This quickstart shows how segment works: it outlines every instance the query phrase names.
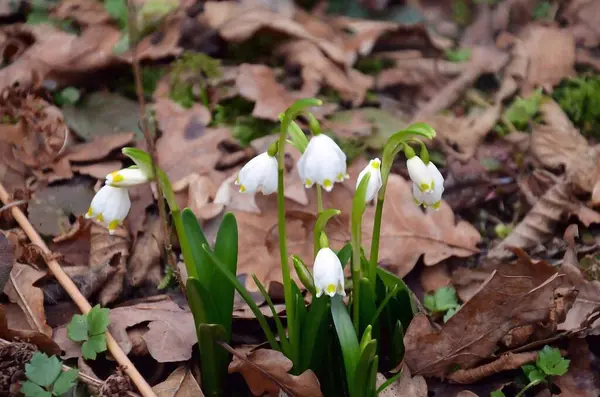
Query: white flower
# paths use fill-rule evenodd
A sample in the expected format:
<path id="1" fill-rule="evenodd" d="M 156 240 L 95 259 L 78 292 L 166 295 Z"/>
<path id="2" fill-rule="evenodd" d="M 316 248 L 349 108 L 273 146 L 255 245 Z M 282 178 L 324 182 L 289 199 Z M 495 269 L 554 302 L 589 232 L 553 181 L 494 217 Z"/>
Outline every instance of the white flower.
<path id="1" fill-rule="evenodd" d="M 112 172 L 106 176 L 106 184 L 113 187 L 129 187 L 146 183 L 150 180 L 143 171 L 138 168 L 127 168 Z"/>
<path id="2" fill-rule="evenodd" d="M 428 168 L 419 156 L 414 156 L 407 160 L 407 167 L 410 178 L 417 186 L 422 192 L 431 192 L 434 188 L 434 181 L 432 176 Z"/>
<path id="3" fill-rule="evenodd" d="M 316 292 L 316 296 L 320 297 L 324 292 L 332 298 L 336 293 L 342 296 L 345 296 L 344 285 L 344 278 L 343 269 L 340 261 L 336 254 L 330 248 L 326 247 L 319 250 L 315 259 L 313 270 L 313 275 Z"/>
<path id="4" fill-rule="evenodd" d="M 310 188 L 315 183 L 319 184 L 328 192 L 332 190 L 334 182 L 341 182 L 349 177 L 346 172 L 346 155 L 328 135 L 320 134 L 313 137 L 309 142 L 305 151 L 300 158 L 297 165 L 299 174 L 301 179 L 304 183 L 306 188 Z"/>
<path id="5" fill-rule="evenodd" d="M 110 234 L 114 234 L 117 228 L 123 221 L 130 210 L 131 204 L 127 189 L 114 187 L 105 184 L 95 195 L 85 216 L 87 218 L 93 218 L 100 222 L 107 227 Z"/>
<path id="6" fill-rule="evenodd" d="M 417 205 L 422 205 L 426 207 L 430 206 L 436 209 L 438 209 L 440 205 L 442 196 L 444 189 L 444 179 L 442 175 L 435 165 L 430 161 L 427 166 L 427 169 L 433 181 L 433 190 L 428 192 L 424 192 L 418 187 L 417 183 L 413 183 L 413 196 Z"/>
<path id="7" fill-rule="evenodd" d="M 266 151 L 250 160 L 240 171 L 236 180 L 235 184 L 240 186 L 239 192 L 254 193 L 259 190 L 266 195 L 273 193 L 277 190 L 278 184 L 278 165 L 276 157 L 269 155 Z"/>
<path id="8" fill-rule="evenodd" d="M 381 169 L 381 163 L 380 159 L 377 158 L 370 160 L 369 164 L 362 170 L 358 176 L 356 188 L 358 189 L 358 187 L 364 176 L 368 173 L 371 175 L 369 179 L 365 197 L 365 201 L 368 202 L 374 199 L 379 191 L 382 185 Z"/>

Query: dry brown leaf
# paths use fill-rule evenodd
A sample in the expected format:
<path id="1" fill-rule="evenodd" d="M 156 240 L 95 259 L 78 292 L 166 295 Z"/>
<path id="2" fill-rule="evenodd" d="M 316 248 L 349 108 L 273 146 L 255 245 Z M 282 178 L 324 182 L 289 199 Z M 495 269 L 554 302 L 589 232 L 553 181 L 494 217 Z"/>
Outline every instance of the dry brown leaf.
<path id="1" fill-rule="evenodd" d="M 455 383 L 464 384 L 468 384 L 475 383 L 481 380 L 489 377 L 500 372 L 518 369 L 523 365 L 532 363 L 536 361 L 538 353 L 536 352 L 525 352 L 523 353 L 509 353 L 502 355 L 494 361 L 471 369 L 459 369 L 448 376 L 448 380 Z"/>
<path id="2" fill-rule="evenodd" d="M 146 35 L 136 46 L 136 55 L 139 60 L 159 60 L 164 58 L 175 57 L 181 54 L 183 51 L 179 44 L 181 36 L 181 25 L 183 18 L 182 14 L 176 12 L 166 17 L 164 21 L 150 34 Z M 118 57 L 130 63 L 133 61 L 133 53 L 129 51 Z"/>
<path id="3" fill-rule="evenodd" d="M 442 263 L 434 266 L 424 268 L 420 275 L 420 279 L 424 292 L 428 293 L 433 292 L 444 286 L 448 286 L 452 280 L 449 273 L 446 265 Z"/>
<path id="4" fill-rule="evenodd" d="M 130 247 L 129 234 L 123 225 L 119 227 L 114 235 L 110 235 L 105 227 L 93 222 L 90 232 L 90 250 L 89 267 L 93 272 L 97 272 L 106 267 L 107 263 L 111 263 L 116 270 L 108 279 L 106 283 L 102 288 L 99 294 L 99 301 L 103 307 L 117 300 L 123 292 L 125 276 L 127 269 L 127 264 L 129 259 Z"/>
<path id="5" fill-rule="evenodd" d="M 126 132 L 107 135 L 95 136 L 89 142 L 78 144 L 68 147 L 64 155 L 70 162 L 87 162 L 101 160 L 108 156 L 112 151 L 128 145 L 132 142 L 135 135 L 133 132 Z"/>
<path id="6" fill-rule="evenodd" d="M 171 373 L 167 379 L 159 384 L 156 385 L 152 388 L 157 397 L 205 397 L 199 385 L 190 370 L 184 366 L 181 366 Z"/>
<path id="7" fill-rule="evenodd" d="M 6 310 L 4 306 L 0 303 L 0 338 L 10 341 L 17 341 L 31 343 L 37 346 L 42 351 L 50 355 L 60 355 L 61 351 L 60 347 L 46 334 L 37 331 L 26 329 L 13 329 L 9 327 Z"/>
<path id="8" fill-rule="evenodd" d="M 10 274 L 15 260 L 14 252 L 14 248 L 10 241 L 4 234 L 0 233 L 0 290 L 3 291 L 5 286 L 8 282 L 10 278 Z"/>
<path id="9" fill-rule="evenodd" d="M 596 47 L 600 42 L 600 5 L 597 1 L 591 0 L 581 0 L 579 1 L 572 1 L 567 4 L 565 9 L 561 16 L 565 20 L 569 23 L 569 27 L 578 44 L 591 48 Z"/>
<path id="10" fill-rule="evenodd" d="M 569 183 L 559 182 L 544 193 L 527 214 L 508 236 L 499 244 L 489 251 L 487 258 L 495 260 L 512 256 L 506 248 L 512 246 L 524 249 L 530 249 L 542 244 L 554 235 L 554 226 L 567 214 L 576 214 L 584 223 L 600 223 L 600 214 L 589 209 L 575 197 Z"/>
<path id="11" fill-rule="evenodd" d="M 387 198 L 384 203 L 384 216 L 386 221 L 382 223 L 380 242 L 379 261 L 402 278 L 410 272 L 420 257 L 424 255 L 423 259 L 426 266 L 431 266 L 451 256 L 467 257 L 478 252 L 477 244 L 480 240 L 480 234 L 474 227 L 464 221 L 456 222 L 452 209 L 443 200 L 438 211 L 428 210 L 424 213 L 413 201 L 411 184 L 400 176 L 392 174 L 388 180 L 386 194 Z M 371 207 L 365 211 L 363 222 L 363 237 L 365 247 L 372 243 L 370 234 L 373 226 L 375 209 Z"/>
<path id="12" fill-rule="evenodd" d="M 351 68 L 347 71 L 342 68 L 329 59 L 315 43 L 307 40 L 297 40 L 285 44 L 278 48 L 278 52 L 286 58 L 286 64 L 297 66 L 301 67 L 301 73 L 303 84 L 301 91 L 301 96 L 306 97 L 313 97 L 317 95 L 323 85 L 327 86 L 337 91 L 343 100 L 350 102 L 355 106 L 360 105 L 364 100 L 365 95 L 367 91 L 372 85 L 372 77 L 364 75 L 355 70 L 351 73 Z"/>
<path id="13" fill-rule="evenodd" d="M 130 285 L 135 287 L 140 285 L 147 280 L 154 285 L 158 285 L 161 280 L 161 269 L 160 264 L 163 251 L 162 250 L 164 239 L 162 229 L 162 223 L 159 217 L 153 216 L 146 219 L 146 223 L 145 232 L 136 242 L 133 248 L 131 258 L 129 265 L 127 279 Z"/>
<path id="14" fill-rule="evenodd" d="M 214 218 L 220 212 L 220 208 L 215 208 L 215 206 L 209 204 L 211 198 L 216 196 L 216 187 L 208 176 L 200 176 L 196 173 L 192 173 L 181 179 L 173 185 L 173 189 L 176 194 L 176 199 L 181 207 L 188 207 L 199 219 L 206 220 Z"/>
<path id="15" fill-rule="evenodd" d="M 510 330 L 521 325 L 537 323 L 547 319 L 555 290 L 563 281 L 554 268 L 546 262 L 532 262 L 523 251 L 515 249 L 518 259 L 515 263 L 502 266 L 492 274 L 482 286 L 478 293 L 460 308 L 439 331 L 434 329 L 425 315 L 417 314 L 409 325 L 404 340 L 406 351 L 405 360 L 412 372 L 425 376 L 446 377 L 455 365 L 459 365 L 461 369 L 469 369 L 493 353 L 499 340 Z"/>
<path id="16" fill-rule="evenodd" d="M 146 218 L 146 211 L 154 202 L 154 198 L 152 190 L 149 184 L 145 184 L 132 187 L 128 189 L 129 191 L 131 203 L 131 208 L 129 213 L 127 226 L 134 241 L 137 237 L 137 234 L 143 230 L 143 226 Z"/>
<path id="17" fill-rule="evenodd" d="M 245 4 L 241 4 L 231 1 L 223 1 L 206 3 L 203 18 L 211 28 L 216 29 L 221 37 L 230 42 L 242 42 L 250 38 L 260 30 L 267 29 L 299 39 L 306 39 L 316 44 L 336 63 L 349 65 L 353 60 L 353 55 L 345 52 L 343 48 L 329 41 L 315 36 L 306 30 L 304 26 L 297 22 L 283 17 L 279 14 L 267 9 Z"/>
<path id="18" fill-rule="evenodd" d="M 574 338 L 569 340 L 568 356 L 570 360 L 569 371 L 562 376 L 554 378 L 553 382 L 560 388 L 561 392 L 558 396 L 563 397 L 596 397 L 600 395 L 600 377 L 597 370 L 593 367 L 594 354 L 590 352 L 589 346 L 585 339 Z"/>
<path id="19" fill-rule="evenodd" d="M 66 233 L 56 237 L 48 244 L 50 249 L 53 253 L 61 255 L 61 261 L 63 265 L 83 265 L 87 266 L 89 260 L 90 248 L 90 228 L 85 226 L 89 225 L 81 215 L 76 221 L 72 228 Z"/>
<path id="20" fill-rule="evenodd" d="M 118 170 L 122 168 L 122 163 L 119 161 L 108 161 L 85 165 L 72 165 L 71 168 L 74 172 L 81 174 L 90 176 L 97 179 L 102 180 L 110 173 L 114 171 Z"/>
<path id="21" fill-rule="evenodd" d="M 575 242 L 575 238 L 578 234 L 577 225 L 572 225 L 567 228 L 564 237 L 568 245 L 560 270 L 566 275 L 569 286 L 576 288 L 578 294 L 576 299 L 564 322 L 557 327 L 562 330 L 569 331 L 579 329 L 581 325 L 591 312 L 600 307 L 600 281 L 596 280 L 586 280 L 586 279 L 579 268 Z M 595 334 L 600 334 L 600 319 L 593 324 L 590 333 Z"/>
<path id="22" fill-rule="evenodd" d="M 460 267 L 453 272 L 451 281 L 457 292 L 457 294 L 461 301 L 466 302 L 470 300 L 478 291 L 482 283 L 487 280 L 491 272 L 489 271 L 477 269 L 471 269 L 463 267 Z"/>
<path id="23" fill-rule="evenodd" d="M 20 57 L 0 71 L 0 89 L 11 85 L 17 81 L 23 87 L 35 86 L 45 79 L 55 80 L 59 85 L 66 85 L 80 74 L 105 67 L 114 63 L 116 59 L 112 51 L 121 34 L 118 29 L 110 25 L 94 25 L 84 30 L 80 36 L 66 33 L 48 24 L 32 25 L 13 24 L 4 28 L 4 34 L 17 36 L 23 34 L 34 38 L 34 43 L 22 53 Z"/>
<path id="24" fill-rule="evenodd" d="M 27 316 L 27 320 L 33 330 L 37 330 L 49 336 L 52 336 L 52 329 L 48 326 L 44 306 L 44 295 L 42 290 L 34 286 L 34 283 L 44 276 L 46 273 L 36 269 L 31 266 L 19 263 L 15 263 L 10 275 L 10 281 L 5 287 L 3 292 L 7 294 L 11 301 L 18 304 Z"/>
<path id="25" fill-rule="evenodd" d="M 402 374 L 399 379 L 394 382 L 378 395 L 382 397 L 396 397 L 400 396 L 405 397 L 428 397 L 428 392 L 427 383 L 423 377 L 418 375 L 413 377 L 412 378 L 410 370 L 406 364 L 402 362 L 402 369 L 401 367 Z M 378 373 L 377 376 L 377 387 L 380 387 L 387 379 L 382 374 Z"/>
<path id="26" fill-rule="evenodd" d="M 525 80 L 521 88 L 523 95 L 527 95 L 533 90 L 540 87 L 549 92 L 564 78 L 575 75 L 575 40 L 572 34 L 566 29 L 562 29 L 552 26 L 544 26 L 531 24 L 523 30 L 520 36 L 523 42 L 524 48 L 529 58 L 529 63 Z M 545 45 L 552 42 L 552 46 Z"/>
<path id="27" fill-rule="evenodd" d="M 58 19 L 65 20 L 69 19 L 77 21 L 77 23 L 83 26 L 101 24 L 110 22 L 111 17 L 107 12 L 103 4 L 93 0 L 64 0 L 57 7 L 53 9 L 51 15 Z"/>
<path id="28" fill-rule="evenodd" d="M 241 373 L 254 396 L 261 396 L 268 392 L 268 396 L 278 397 L 283 391 L 282 386 L 287 389 L 286 393 L 291 397 L 318 397 L 323 396 L 321 391 L 319 382 L 316 376 L 311 370 L 307 370 L 300 375 L 296 376 L 287 373 L 292 369 L 293 363 L 279 351 L 267 349 L 259 349 L 248 353 L 242 352 L 238 352 L 229 366 L 229 373 Z"/>
<path id="29" fill-rule="evenodd" d="M 110 330 L 122 349 L 127 353 L 131 350 L 132 346 L 125 329 L 144 322 L 148 322 L 149 331 L 143 336 L 152 357 L 160 363 L 169 362 L 185 361 L 191 358 L 193 346 L 197 341 L 192 313 L 182 309 L 170 299 L 157 302 L 141 303 L 131 306 L 126 306 L 110 309 Z"/>

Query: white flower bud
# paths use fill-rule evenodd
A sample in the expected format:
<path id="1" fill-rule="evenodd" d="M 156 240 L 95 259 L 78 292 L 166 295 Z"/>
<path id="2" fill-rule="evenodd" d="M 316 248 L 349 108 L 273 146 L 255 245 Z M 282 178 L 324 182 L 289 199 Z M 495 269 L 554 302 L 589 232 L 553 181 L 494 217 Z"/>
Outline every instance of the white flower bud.
<path id="1" fill-rule="evenodd" d="M 313 270 L 313 276 L 316 293 L 316 297 L 320 297 L 324 293 L 332 297 L 337 293 L 338 295 L 345 296 L 344 285 L 344 278 L 343 269 L 340 261 L 336 254 L 330 248 L 326 247 L 319 250 L 315 259 Z"/>
<path id="2" fill-rule="evenodd" d="M 370 160 L 369 164 L 362 170 L 358 176 L 356 188 L 358 189 L 358 187 L 364 176 L 368 173 L 370 174 L 369 180 L 365 197 L 365 201 L 369 202 L 375 198 L 380 189 L 382 185 L 381 168 L 381 163 L 380 159 L 376 158 L 371 160 Z"/>
<path id="3" fill-rule="evenodd" d="M 146 183 L 150 180 L 143 171 L 138 168 L 127 168 L 112 172 L 106 176 L 106 185 L 114 187 L 129 187 Z"/>
<path id="4" fill-rule="evenodd" d="M 278 185 L 278 165 L 276 157 L 269 155 L 266 151 L 250 160 L 240 171 L 236 180 L 235 184 L 240 186 L 239 192 L 254 193 L 259 190 L 266 195 L 274 193 L 277 189 Z"/>
<path id="5" fill-rule="evenodd" d="M 127 189 L 105 185 L 95 195 L 85 216 L 87 218 L 93 218 L 107 227 L 110 235 L 114 234 L 117 228 L 123 221 L 130 210 L 131 204 Z"/>
<path id="6" fill-rule="evenodd" d="M 304 183 L 306 188 L 310 188 L 316 183 L 320 185 L 328 192 L 332 190 L 335 182 L 341 182 L 349 177 L 346 172 L 346 155 L 328 135 L 320 134 L 315 136 L 310 140 L 306 149 L 300 158 L 297 165 L 299 174 L 301 179 Z"/>
<path id="7" fill-rule="evenodd" d="M 407 167 L 410 178 L 417 186 L 422 192 L 429 192 L 433 190 L 434 186 L 434 182 L 431 174 L 427 167 L 420 157 L 414 156 L 407 160 Z"/>
<path id="8" fill-rule="evenodd" d="M 444 192 L 444 179 L 442 175 L 435 165 L 430 161 L 427 166 L 427 169 L 433 181 L 434 189 L 428 192 L 424 192 L 418 187 L 416 183 L 413 183 L 413 195 L 416 203 L 425 207 L 433 207 L 434 209 L 438 209 L 440 205 L 443 192 Z"/>

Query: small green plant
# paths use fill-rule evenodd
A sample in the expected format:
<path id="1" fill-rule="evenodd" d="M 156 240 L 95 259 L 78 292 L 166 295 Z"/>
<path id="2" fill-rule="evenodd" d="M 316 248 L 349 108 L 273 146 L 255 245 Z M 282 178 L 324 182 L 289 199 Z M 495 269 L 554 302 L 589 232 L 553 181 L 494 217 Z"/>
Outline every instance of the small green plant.
<path id="1" fill-rule="evenodd" d="M 445 56 L 449 61 L 454 62 L 460 63 L 468 61 L 471 57 L 471 52 L 472 52 L 470 48 L 460 48 L 456 49 L 446 49 L 445 52 Z"/>
<path id="2" fill-rule="evenodd" d="M 44 24 L 49 24 L 54 26 L 59 29 L 72 33 L 76 33 L 72 20 L 68 19 L 64 20 L 59 20 L 51 17 L 49 14 L 52 8 L 55 4 L 55 2 L 48 0 L 33 0 L 31 3 L 31 10 L 27 16 L 26 23 L 33 25 Z"/>
<path id="3" fill-rule="evenodd" d="M 171 79 L 171 87 L 170 98 L 185 108 L 189 108 L 196 102 L 201 101 L 205 106 L 209 106 L 206 79 L 218 78 L 221 74 L 221 64 L 219 60 L 202 53 L 196 53 L 186 52 L 172 64 Z M 196 94 L 195 88 L 198 89 Z"/>
<path id="4" fill-rule="evenodd" d="M 504 111 L 502 118 L 504 125 L 497 125 L 496 130 L 500 135 L 504 135 L 513 130 L 518 130 L 523 131 L 527 130 L 531 122 L 535 122 L 538 120 L 539 108 L 544 98 L 542 90 L 538 89 L 528 96 L 523 98 L 517 97 Z"/>
<path id="5" fill-rule="evenodd" d="M 573 124 L 579 128 L 584 135 L 592 136 L 596 138 L 600 137 L 600 75 L 587 75 L 587 76 L 572 78 L 565 81 L 554 91 L 553 97 L 558 103 L 573 123 Z"/>
<path id="6" fill-rule="evenodd" d="M 432 294 L 425 295 L 424 300 L 424 306 L 433 313 L 444 313 L 443 321 L 446 322 L 457 312 L 460 307 L 460 305 L 457 298 L 455 288 L 446 286 L 438 289 Z"/>
<path id="7" fill-rule="evenodd" d="M 74 87 L 66 87 L 61 90 L 54 93 L 54 100 L 56 104 L 60 106 L 69 105 L 75 105 L 79 101 L 80 97 L 80 93 L 78 89 Z"/>
<path id="8" fill-rule="evenodd" d="M 73 386 L 78 375 L 78 371 L 73 369 L 63 372 L 62 369 L 62 362 L 55 356 L 48 357 L 45 353 L 36 352 L 25 366 L 25 373 L 27 380 L 21 383 L 21 387 L 20 392 L 27 397 L 42 397 L 63 396 Z"/>
<path id="9" fill-rule="evenodd" d="M 397 64 L 393 59 L 382 58 L 368 57 L 359 59 L 355 66 L 357 70 L 365 74 L 372 75 L 377 75 L 383 70 L 387 69 L 392 68 Z"/>
<path id="10" fill-rule="evenodd" d="M 226 125 L 231 127 L 232 135 L 239 141 L 242 146 L 247 146 L 252 141 L 261 137 L 277 132 L 277 123 L 267 120 L 255 118 L 251 114 L 255 104 L 239 96 L 234 97 L 223 101 L 215 107 L 212 124 L 214 126 L 219 126 Z"/>
<path id="11" fill-rule="evenodd" d="M 536 20 L 541 20 L 550 18 L 550 16 L 552 9 L 552 5 L 550 1 L 544 0 L 538 3 L 534 8 L 532 14 L 533 19 Z"/>
<path id="12" fill-rule="evenodd" d="M 87 314 L 79 315 L 74 315 L 71 321 L 67 327 L 68 335 L 69 339 L 76 342 L 83 342 L 81 349 L 83 357 L 87 359 L 96 359 L 97 354 L 107 350 L 106 339 L 106 333 L 109 322 L 109 309 L 96 305 Z"/>
<path id="13" fill-rule="evenodd" d="M 468 26 L 471 22 L 472 18 L 472 14 L 471 9 L 469 5 L 466 0 L 452 0 L 452 17 L 455 22 L 461 26 Z"/>

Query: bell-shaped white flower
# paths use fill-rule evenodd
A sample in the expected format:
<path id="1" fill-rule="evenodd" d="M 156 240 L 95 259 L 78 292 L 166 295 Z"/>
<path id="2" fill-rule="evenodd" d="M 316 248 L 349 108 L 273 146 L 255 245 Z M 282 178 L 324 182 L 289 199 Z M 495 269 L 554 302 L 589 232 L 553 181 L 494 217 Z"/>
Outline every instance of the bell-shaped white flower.
<path id="1" fill-rule="evenodd" d="M 106 176 L 106 184 L 113 187 L 130 187 L 146 183 L 150 180 L 149 179 L 146 174 L 136 167 L 134 168 L 127 168 L 112 172 Z"/>
<path id="2" fill-rule="evenodd" d="M 345 296 L 344 285 L 344 278 L 343 269 L 340 261 L 334 251 L 327 247 L 326 247 L 319 250 L 315 259 L 313 270 L 313 276 L 317 299 L 324 293 L 332 297 L 337 293 L 342 296 Z"/>
<path id="3" fill-rule="evenodd" d="M 410 178 L 417 186 L 422 192 L 431 192 L 434 188 L 434 181 L 432 176 L 427 166 L 419 156 L 413 156 L 407 160 L 407 167 Z"/>
<path id="4" fill-rule="evenodd" d="M 239 192 L 254 193 L 260 191 L 266 195 L 274 193 L 277 189 L 278 185 L 278 164 L 275 156 L 271 156 L 267 151 L 250 160 L 239 172 L 235 184 L 240 186 Z"/>
<path id="5" fill-rule="evenodd" d="M 433 207 L 434 209 L 438 209 L 440 205 L 443 192 L 444 192 L 444 178 L 432 161 L 427 164 L 427 169 L 433 181 L 433 190 L 424 193 L 418 186 L 417 183 L 413 183 L 413 196 L 417 205 L 422 205 L 425 207 Z"/>
<path id="6" fill-rule="evenodd" d="M 127 189 L 105 185 L 95 195 L 85 216 L 87 218 L 93 218 L 100 222 L 108 228 L 109 234 L 114 234 L 117 228 L 123 221 L 130 210 L 131 204 Z"/>
<path id="7" fill-rule="evenodd" d="M 370 160 L 369 164 L 359 173 L 356 186 L 357 189 L 364 176 L 368 173 L 370 174 L 365 197 L 365 201 L 368 202 L 374 199 L 379 191 L 382 185 L 381 169 L 381 163 L 380 159 L 377 158 Z"/>
<path id="8" fill-rule="evenodd" d="M 306 149 L 300 158 L 297 165 L 299 174 L 301 179 L 304 183 L 306 188 L 310 188 L 316 183 L 320 185 L 328 192 L 332 190 L 335 182 L 341 182 L 345 179 L 349 178 L 346 171 L 346 155 L 328 135 L 320 134 L 313 137 L 309 142 Z"/>

